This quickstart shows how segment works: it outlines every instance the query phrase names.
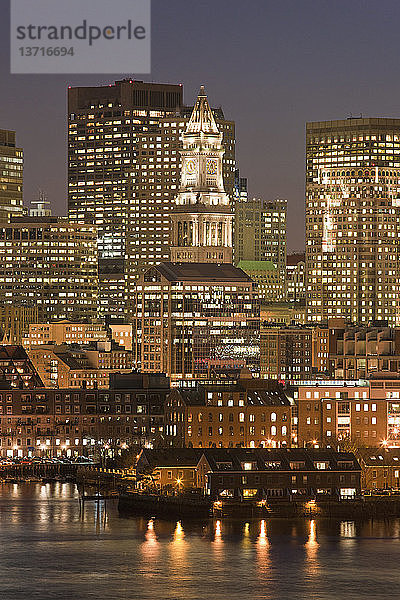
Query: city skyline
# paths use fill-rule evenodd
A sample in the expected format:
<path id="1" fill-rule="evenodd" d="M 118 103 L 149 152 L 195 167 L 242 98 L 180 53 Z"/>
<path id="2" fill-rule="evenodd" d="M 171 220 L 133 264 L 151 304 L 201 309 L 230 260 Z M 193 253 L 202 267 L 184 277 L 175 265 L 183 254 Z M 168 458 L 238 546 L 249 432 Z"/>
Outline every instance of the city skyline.
<path id="1" fill-rule="evenodd" d="M 0 519 L 1 558 L 0 598 L 100 598 L 107 600 L 290 598 L 390 598 L 396 585 L 400 500 L 400 123 L 397 39 L 400 5 L 393 0 L 267 0 L 112 0 L 0 0 L 0 68 L 2 87 L 0 110 Z"/>
<path id="2" fill-rule="evenodd" d="M 390 0 L 378 6 L 359 2 L 338 2 L 333 6 L 323 2 L 282 3 L 272 6 L 262 2 L 255 2 L 243 12 L 238 2 L 218 2 L 211 19 L 199 3 L 188 14 L 182 2 L 177 1 L 164 5 L 156 0 L 153 4 L 153 70 L 151 76 L 135 75 L 138 79 L 185 84 L 185 103 L 192 104 L 200 85 L 205 84 L 212 106 L 223 106 L 226 118 L 235 120 L 237 127 L 237 158 L 241 174 L 249 179 L 249 195 L 272 200 L 279 197 L 288 199 L 288 250 L 302 250 L 304 231 L 297 226 L 304 213 L 304 142 L 306 121 L 333 119 L 355 115 L 400 117 L 397 105 L 398 85 L 394 77 L 396 52 L 392 42 L 398 6 Z M 68 85 L 96 85 L 112 82 L 124 75 L 106 76 L 17 76 L 8 74 L 8 7 L 4 4 L 3 12 L 6 16 L 0 25 L 3 48 L 0 61 L 4 84 L 0 127 L 17 130 L 18 144 L 25 149 L 25 203 L 30 202 L 37 194 L 38 187 L 44 189 L 55 208 L 54 214 L 66 214 L 66 184 L 65 155 L 66 97 Z M 247 44 L 233 44 L 227 54 L 227 40 L 234 34 L 239 14 L 241 26 L 237 33 Z M 181 52 L 177 54 L 175 44 L 177 28 L 180 32 Z M 370 76 L 380 68 L 376 86 L 370 86 Z M 194 47 L 202 49 L 202 61 L 194 60 Z M 38 137 L 43 141 L 41 154 L 34 151 Z M 383 35 L 388 42 L 384 49 L 378 42 Z M 27 109 L 26 87 L 31 91 L 28 96 L 32 109 Z M 309 19 L 315 25 L 311 31 L 308 26 Z M 33 123 L 33 104 L 37 115 Z"/>

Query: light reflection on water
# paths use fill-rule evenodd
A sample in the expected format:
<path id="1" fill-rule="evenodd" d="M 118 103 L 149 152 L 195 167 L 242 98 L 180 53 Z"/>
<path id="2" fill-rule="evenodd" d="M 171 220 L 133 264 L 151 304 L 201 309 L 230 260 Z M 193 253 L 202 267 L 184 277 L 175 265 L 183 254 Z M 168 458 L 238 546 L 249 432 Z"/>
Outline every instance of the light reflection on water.
<path id="1" fill-rule="evenodd" d="M 400 520 L 366 522 L 314 520 L 241 520 L 171 521 L 141 517 L 123 518 L 118 515 L 115 500 L 100 503 L 88 502 L 80 513 L 77 490 L 74 485 L 58 482 L 53 484 L 5 484 L 0 487 L 0 598 L 6 600 L 69 598 L 76 600 L 112 600 L 139 599 L 143 600 L 252 599 L 280 600 L 293 597 L 315 600 L 328 600 L 341 597 L 352 600 L 365 598 L 384 599 L 392 596 L 399 583 L 398 566 L 400 558 Z"/>

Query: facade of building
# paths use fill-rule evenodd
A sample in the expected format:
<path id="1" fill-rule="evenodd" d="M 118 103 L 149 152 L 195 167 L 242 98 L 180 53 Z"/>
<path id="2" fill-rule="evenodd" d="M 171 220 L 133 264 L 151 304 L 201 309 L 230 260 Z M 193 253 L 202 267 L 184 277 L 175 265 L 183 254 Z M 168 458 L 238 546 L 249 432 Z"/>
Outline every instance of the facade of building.
<path id="1" fill-rule="evenodd" d="M 246 202 L 248 198 L 248 182 L 247 178 L 240 176 L 240 170 L 235 168 L 234 179 L 234 199 L 235 203 L 238 201 Z"/>
<path id="2" fill-rule="evenodd" d="M 172 448 L 154 449 L 143 448 L 137 458 L 136 469 L 139 477 L 146 474 L 151 474 L 151 481 L 156 487 L 165 491 L 172 491 L 181 492 L 188 489 L 195 489 L 198 487 L 197 466 L 202 453 L 201 449 L 194 448 L 176 449 Z"/>
<path id="3" fill-rule="evenodd" d="M 107 331 L 105 327 L 102 323 L 79 323 L 66 320 L 52 323 L 34 323 L 30 324 L 27 334 L 23 339 L 22 343 L 25 349 L 29 350 L 35 346 L 51 344 L 59 345 L 64 344 L 88 344 L 92 342 L 103 341 L 107 341 Z"/>
<path id="4" fill-rule="evenodd" d="M 153 484 L 165 491 L 181 492 L 185 490 L 195 489 L 200 490 L 213 500 L 251 501 L 300 500 L 321 499 L 350 500 L 356 498 L 361 492 L 361 468 L 353 453 L 314 449 L 270 449 L 258 448 L 252 449 L 240 448 L 172 449 L 165 450 L 142 450 L 137 463 L 138 474 L 150 474 Z"/>
<path id="5" fill-rule="evenodd" d="M 266 500 L 284 499 L 288 500 L 331 499 L 341 500 L 354 499 L 361 494 L 361 468 L 353 453 L 328 450 L 280 449 L 264 449 L 258 448 L 253 450 L 239 449 L 213 449 L 205 450 L 198 464 L 199 478 L 205 489 L 206 494 L 215 500 L 233 499 L 237 501 Z M 200 476 L 204 476 L 204 484 Z"/>
<path id="6" fill-rule="evenodd" d="M 203 87 L 201 89 L 185 131 L 182 136 L 182 147 L 180 151 L 182 164 L 180 186 L 171 215 L 172 238 L 171 243 L 171 261 L 190 263 L 232 263 L 232 223 L 233 219 L 231 200 L 224 190 L 222 157 L 224 153 L 222 132 L 220 133 Z"/>
<path id="7" fill-rule="evenodd" d="M 400 328 L 389 328 L 386 322 L 382 322 L 363 327 L 347 326 L 337 330 L 334 336 L 330 330 L 329 351 L 329 366 L 331 374 L 337 379 L 360 379 L 367 378 L 376 373 L 385 374 L 400 373 Z"/>
<path id="8" fill-rule="evenodd" d="M 329 369 L 329 328 L 327 323 L 321 323 L 312 328 L 312 365 L 315 373 L 325 373 L 327 376 L 330 372 Z"/>
<path id="9" fill-rule="evenodd" d="M 102 315 L 120 316 L 124 314 L 125 306 L 127 266 L 127 235 L 137 236 L 138 247 L 141 242 L 140 233 L 145 228 L 151 233 L 149 228 L 156 206 L 150 212 L 141 205 L 137 183 L 139 169 L 138 148 L 142 132 L 158 124 L 160 118 L 173 114 L 182 106 L 183 88 L 179 85 L 166 85 L 125 79 L 106 86 L 69 88 L 68 95 L 69 128 L 68 133 L 68 208 L 70 220 L 74 222 L 86 222 L 96 225 L 98 234 L 99 267 L 101 296 L 99 305 Z M 146 223 L 140 221 L 144 214 L 147 218 Z M 151 150 L 156 160 L 156 150 Z M 159 213 L 166 207 L 159 206 Z"/>
<path id="10" fill-rule="evenodd" d="M 35 346 L 27 351 L 28 355 L 42 380 L 45 387 L 68 388 L 83 388 L 87 389 L 108 388 L 111 373 L 128 373 L 132 371 L 132 352 L 107 341 L 88 346 L 68 345 L 51 345 Z"/>
<path id="11" fill-rule="evenodd" d="M 128 350 L 132 350 L 133 344 L 132 327 L 132 323 L 111 323 L 108 327 L 111 333 L 111 338 L 120 346 Z"/>
<path id="12" fill-rule="evenodd" d="M 386 448 L 377 451 L 377 448 L 363 448 L 357 451 L 357 457 L 362 469 L 362 477 L 361 481 L 363 490 L 400 490 L 400 448 Z"/>
<path id="13" fill-rule="evenodd" d="M 37 304 L 39 319 L 44 321 L 69 318 L 89 321 L 97 319 L 97 260 L 96 231 L 94 226 L 69 222 L 66 218 L 56 217 L 21 217 L 12 219 L 10 223 L 0 227 L 0 304 Z"/>
<path id="14" fill-rule="evenodd" d="M 194 390 L 179 388 L 172 390 L 167 400 L 165 411 L 165 439 L 167 444 L 176 447 L 193 447 L 197 448 L 218 447 L 232 448 L 237 447 L 291 447 L 291 424 L 292 420 L 291 401 L 279 386 L 264 385 L 259 379 L 256 384 L 251 378 L 248 382 L 242 380 L 235 383 L 220 383 L 216 385 L 200 385 Z"/>
<path id="15" fill-rule="evenodd" d="M 14 131 L 0 129 L 0 222 L 7 222 L 11 216 L 19 216 L 24 214 L 23 201 L 23 149 L 16 146 L 16 136 Z"/>
<path id="16" fill-rule="evenodd" d="M 2 343 L 5 344 L 21 345 L 23 337 L 27 334 L 31 323 L 37 322 L 38 316 L 38 307 L 34 305 L 0 304 L 0 329 L 2 336 Z"/>
<path id="17" fill-rule="evenodd" d="M 336 379 L 341 379 L 334 374 L 332 367 L 331 360 L 332 354 L 336 352 L 336 343 L 338 338 L 342 335 L 345 328 L 345 320 L 342 318 L 331 318 L 328 322 L 315 324 L 312 328 L 312 365 L 314 372 L 332 376 Z M 347 377 L 344 379 L 351 379 L 351 377 Z M 359 380 L 359 377 L 354 378 Z"/>
<path id="18" fill-rule="evenodd" d="M 305 253 L 295 253 L 286 256 L 286 296 L 287 302 L 289 302 L 305 304 Z"/>
<path id="19" fill-rule="evenodd" d="M 162 375 L 140 374 L 116 375 L 111 380 L 109 390 L 56 389 L 38 388 L 32 389 L 0 389 L 0 456 L 5 457 L 15 457 L 34 456 L 51 457 L 64 456 L 71 457 L 82 456 L 91 456 L 97 459 L 107 456 L 112 456 L 130 446 L 153 446 L 162 442 L 165 398 L 169 390 L 169 380 Z"/>
<path id="20" fill-rule="evenodd" d="M 289 325 L 285 326 L 265 323 L 261 325 L 260 336 L 260 373 L 262 378 L 280 380 L 288 383 L 298 380 L 312 379 L 312 329 L 308 327 L 299 325 Z"/>
<path id="21" fill-rule="evenodd" d="M 328 445 L 333 447 L 350 444 L 356 448 L 363 447 L 400 447 L 400 378 L 381 378 L 377 377 L 368 381 L 358 380 L 340 381 L 336 380 L 326 381 L 320 380 L 300 383 L 294 394 L 298 412 L 298 445 L 302 447 L 320 447 Z"/>
<path id="22" fill-rule="evenodd" d="M 45 193 L 41 189 L 39 192 L 38 199 L 31 201 L 31 206 L 29 210 L 29 216 L 36 217 L 48 217 L 52 216 L 51 206 L 49 201 L 48 201 Z"/>
<path id="23" fill-rule="evenodd" d="M 133 329 L 135 367 L 144 372 L 165 372 L 173 382 L 183 381 L 187 386 L 192 381 L 208 378 L 210 371 L 215 368 L 239 368 L 247 366 L 256 374 L 259 370 L 259 305 L 254 284 L 244 272 L 230 264 L 196 263 L 163 263 L 150 269 L 139 278 L 134 290 Z"/>
<path id="24" fill-rule="evenodd" d="M 372 320 L 387 320 L 391 327 L 400 323 L 400 149 L 400 119 L 351 119 L 308 123 L 306 131 L 306 273 L 307 319 L 312 322 L 325 321 L 332 317 L 342 317 L 353 323 L 365 324 Z"/>
<path id="25" fill-rule="evenodd" d="M 235 264 L 238 264 L 241 260 L 260 261 L 272 261 L 284 275 L 286 266 L 286 230 L 287 200 L 268 201 L 259 199 L 248 200 L 235 202 L 234 235 L 234 242 Z"/>
<path id="26" fill-rule="evenodd" d="M 257 289 L 260 301 L 263 303 L 280 303 L 285 301 L 286 297 L 285 275 L 283 271 L 279 269 L 276 265 L 270 261 L 258 261 L 242 260 L 238 262 L 238 267 L 248 274 L 253 281 L 257 283 Z"/>
<path id="27" fill-rule="evenodd" d="M 261 321 L 269 323 L 277 323 L 289 325 L 293 322 L 303 325 L 306 324 L 305 306 L 300 303 L 292 303 L 285 302 L 281 303 L 274 303 L 262 304 L 260 308 Z"/>

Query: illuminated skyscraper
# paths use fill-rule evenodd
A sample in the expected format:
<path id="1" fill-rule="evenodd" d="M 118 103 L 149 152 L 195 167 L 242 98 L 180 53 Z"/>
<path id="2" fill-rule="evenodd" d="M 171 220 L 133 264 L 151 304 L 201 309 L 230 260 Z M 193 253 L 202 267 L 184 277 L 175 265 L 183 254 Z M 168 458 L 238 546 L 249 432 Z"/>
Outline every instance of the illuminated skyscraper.
<path id="1" fill-rule="evenodd" d="M 15 132 L 7 130 L 0 130 L 0 221 L 6 221 L 13 216 L 22 216 L 23 212 L 23 149 L 16 147 Z"/>
<path id="2" fill-rule="evenodd" d="M 366 323 L 371 320 L 386 320 L 392 325 L 400 325 L 400 119 L 352 119 L 309 123 L 306 132 L 306 296 L 308 320 L 324 321 L 332 317 L 342 317 L 356 323 Z"/>
<path id="3" fill-rule="evenodd" d="M 87 222 L 96 224 L 98 231 L 99 273 L 99 310 L 101 316 L 118 316 L 124 314 L 125 308 L 129 256 L 134 251 L 127 249 L 127 238 L 134 242 L 136 254 L 140 246 L 150 238 L 154 241 L 156 232 L 152 223 L 154 214 L 164 215 L 165 207 L 160 205 L 147 206 L 137 187 L 140 174 L 139 146 L 142 142 L 142 135 L 158 124 L 160 119 L 168 115 L 175 115 L 182 105 L 183 90 L 181 85 L 165 85 L 125 79 L 108 86 L 69 88 L 68 94 L 69 131 L 68 136 L 68 201 L 69 217 L 72 222 Z M 151 158 L 154 178 L 157 162 L 157 149 L 145 149 Z"/>

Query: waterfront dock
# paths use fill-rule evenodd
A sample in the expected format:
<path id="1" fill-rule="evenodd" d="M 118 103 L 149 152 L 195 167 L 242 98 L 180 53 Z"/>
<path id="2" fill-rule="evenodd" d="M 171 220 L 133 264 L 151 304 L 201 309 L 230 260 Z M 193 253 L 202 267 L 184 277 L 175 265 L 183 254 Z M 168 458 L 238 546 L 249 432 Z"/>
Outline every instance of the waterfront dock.
<path id="1" fill-rule="evenodd" d="M 73 463 L 67 464 L 43 463 L 33 463 L 29 464 L 14 464 L 0 465 L 0 483 L 38 482 L 66 481 L 75 482 L 77 472 L 79 465 Z"/>

